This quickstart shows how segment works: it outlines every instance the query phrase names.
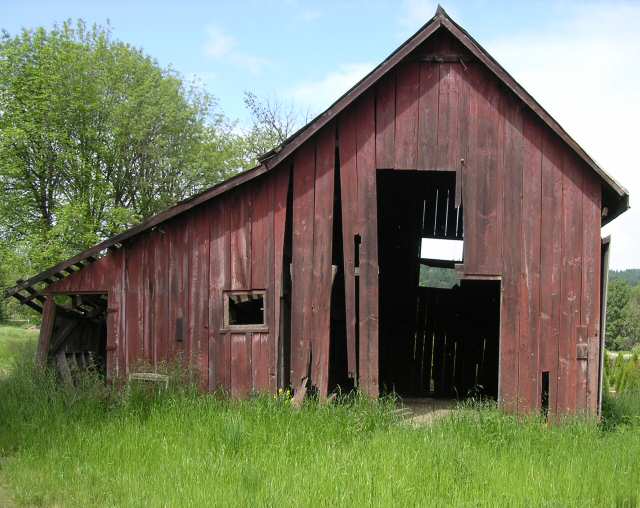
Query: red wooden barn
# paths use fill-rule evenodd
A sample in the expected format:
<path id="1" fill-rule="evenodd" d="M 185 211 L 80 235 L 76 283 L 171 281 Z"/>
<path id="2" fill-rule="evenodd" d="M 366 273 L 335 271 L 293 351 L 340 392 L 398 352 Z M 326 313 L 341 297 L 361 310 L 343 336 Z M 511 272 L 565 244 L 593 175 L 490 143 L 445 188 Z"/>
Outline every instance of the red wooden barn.
<path id="1" fill-rule="evenodd" d="M 601 169 L 566 132 L 464 29 L 440 8 L 427 24 L 322 114 L 261 159 L 260 165 L 185 201 L 9 290 L 8 294 L 43 312 L 38 357 L 65 371 L 94 362 L 110 380 L 178 358 L 197 368 L 204 389 L 225 389 L 237 398 L 290 386 L 300 395 L 311 389 L 324 398 L 331 390 L 357 387 L 371 396 L 394 390 L 404 396 L 464 397 L 471 394 L 497 398 L 507 410 L 597 413 L 600 396 L 607 241 L 600 239 L 601 226 L 628 209 L 628 192 Z M 53 295 L 69 295 L 68 304 L 54 303 Z"/>

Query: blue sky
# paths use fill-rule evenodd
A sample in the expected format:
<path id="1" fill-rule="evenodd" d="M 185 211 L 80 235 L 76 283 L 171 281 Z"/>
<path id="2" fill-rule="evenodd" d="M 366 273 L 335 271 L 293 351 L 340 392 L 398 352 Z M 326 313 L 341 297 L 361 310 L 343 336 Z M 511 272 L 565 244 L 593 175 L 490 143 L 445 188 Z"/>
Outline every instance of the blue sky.
<path id="1" fill-rule="evenodd" d="M 82 18 L 87 22 L 111 23 L 115 37 L 144 49 L 163 66 L 171 66 L 188 78 L 198 78 L 217 99 L 223 112 L 243 124 L 247 117 L 241 100 L 245 90 L 279 100 L 309 114 L 318 114 L 407 38 L 434 14 L 437 3 L 427 0 L 369 1 L 308 1 L 290 0 L 182 2 L 150 1 L 0 1 L 0 26 L 13 34 L 23 27 L 48 26 L 69 18 Z M 640 166 L 635 157 L 640 109 L 640 29 L 640 1 L 607 2 L 492 2 L 472 0 L 441 2 L 450 15 L 468 30 L 565 128 L 611 174 L 630 190 L 632 203 L 634 195 L 640 195 Z M 640 267 L 640 210 L 631 209 L 605 230 L 612 235 L 612 267 Z"/>

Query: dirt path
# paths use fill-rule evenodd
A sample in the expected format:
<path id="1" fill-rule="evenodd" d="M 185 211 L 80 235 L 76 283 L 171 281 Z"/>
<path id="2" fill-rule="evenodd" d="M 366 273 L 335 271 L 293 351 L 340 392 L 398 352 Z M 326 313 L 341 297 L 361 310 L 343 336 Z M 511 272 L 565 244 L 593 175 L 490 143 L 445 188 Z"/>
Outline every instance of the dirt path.
<path id="1" fill-rule="evenodd" d="M 405 423 L 415 426 L 429 425 L 439 419 L 451 414 L 455 409 L 457 402 L 451 399 L 436 399 L 430 398 L 408 399 L 404 398 L 399 405 L 401 414 Z"/>

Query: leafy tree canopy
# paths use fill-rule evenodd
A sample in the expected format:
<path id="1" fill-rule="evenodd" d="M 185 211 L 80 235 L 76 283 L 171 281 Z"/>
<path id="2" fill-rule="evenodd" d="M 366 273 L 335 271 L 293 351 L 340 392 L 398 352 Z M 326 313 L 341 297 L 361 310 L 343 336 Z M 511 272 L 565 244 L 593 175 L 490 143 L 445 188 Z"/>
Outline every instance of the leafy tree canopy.
<path id="1" fill-rule="evenodd" d="M 4 31 L 0 36 L 0 260 L 0 283 L 5 286 L 45 268 L 123 230 L 186 197 L 255 164 L 257 156 L 283 141 L 294 129 L 294 114 L 277 103 L 262 101 L 248 92 L 246 102 L 254 123 L 246 133 L 240 130 L 221 113 L 214 98 L 194 83 L 186 83 L 175 70 L 163 68 L 141 50 L 111 37 L 110 27 L 68 21 L 51 29 L 37 28 L 12 35 Z"/>
<path id="2" fill-rule="evenodd" d="M 606 339 L 608 349 L 615 350 L 630 350 L 640 343 L 640 285 L 630 286 L 623 278 L 615 278 L 609 282 L 607 304 Z"/>
<path id="3" fill-rule="evenodd" d="M 74 25 L 69 22 L 48 31 L 42 28 L 12 36 L 4 32 L 0 40 L 0 191 L 3 197 L 0 207 L 1 234 L 41 267 L 119 231 L 244 166 L 246 162 L 223 116 L 217 113 L 213 99 L 197 88 L 186 86 L 172 70 L 160 68 L 154 60 L 127 44 L 111 39 L 109 29 L 96 26 L 89 28 L 81 21 Z"/>
<path id="4" fill-rule="evenodd" d="M 611 280 L 620 279 L 624 280 L 631 286 L 637 286 L 640 282 L 640 269 L 626 269 L 624 270 L 611 270 L 609 273 L 609 279 Z"/>

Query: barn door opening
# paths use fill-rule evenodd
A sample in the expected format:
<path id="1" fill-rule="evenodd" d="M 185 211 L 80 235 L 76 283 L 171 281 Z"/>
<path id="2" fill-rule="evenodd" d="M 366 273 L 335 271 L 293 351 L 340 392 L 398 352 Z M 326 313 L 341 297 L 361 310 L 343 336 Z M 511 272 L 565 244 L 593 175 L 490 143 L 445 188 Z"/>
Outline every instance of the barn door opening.
<path id="1" fill-rule="evenodd" d="M 403 397 L 441 397 L 446 398 L 497 397 L 500 288 L 498 280 L 465 280 L 457 266 L 462 260 L 464 233 L 462 206 L 456 198 L 456 172 L 404 171 L 381 171 L 378 176 L 380 283 L 380 392 L 394 392 Z"/>
<path id="2" fill-rule="evenodd" d="M 55 297 L 56 303 L 54 322 L 48 342 L 47 358 L 49 363 L 58 373 L 60 378 L 67 384 L 74 384 L 80 372 L 90 370 L 106 378 L 107 362 L 107 320 L 108 298 L 106 294 L 100 293 L 61 294 Z"/>

